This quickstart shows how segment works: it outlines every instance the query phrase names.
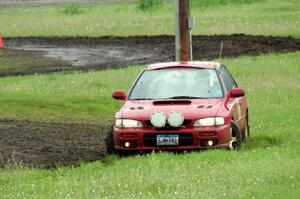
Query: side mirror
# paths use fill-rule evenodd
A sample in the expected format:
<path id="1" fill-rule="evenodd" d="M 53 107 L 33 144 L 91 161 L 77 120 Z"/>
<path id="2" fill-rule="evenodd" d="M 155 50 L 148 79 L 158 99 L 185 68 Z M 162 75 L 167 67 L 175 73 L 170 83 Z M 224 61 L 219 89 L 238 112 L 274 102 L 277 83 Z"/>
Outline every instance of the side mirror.
<path id="1" fill-rule="evenodd" d="M 112 96 L 114 99 L 121 100 L 125 100 L 126 98 L 126 96 L 125 91 L 120 90 L 116 90 L 118 91 L 114 91 L 112 94 Z"/>
<path id="2" fill-rule="evenodd" d="M 244 96 L 245 94 L 244 90 L 242 88 L 236 87 L 238 88 L 232 88 L 232 89 L 229 94 L 231 98 L 235 98 Z"/>

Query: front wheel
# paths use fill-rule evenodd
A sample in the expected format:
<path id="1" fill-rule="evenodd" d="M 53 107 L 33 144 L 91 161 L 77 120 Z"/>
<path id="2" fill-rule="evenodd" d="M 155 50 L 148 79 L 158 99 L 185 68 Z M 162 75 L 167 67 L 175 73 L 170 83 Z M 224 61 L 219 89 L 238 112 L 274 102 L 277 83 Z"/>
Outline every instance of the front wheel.
<path id="1" fill-rule="evenodd" d="M 229 149 L 232 150 L 239 150 L 241 147 L 241 140 L 242 138 L 241 133 L 238 127 L 234 121 L 232 119 L 231 121 L 230 133 L 231 139 L 229 145 Z"/>
<path id="2" fill-rule="evenodd" d="M 108 154 L 112 154 L 116 152 L 114 144 L 113 135 L 113 128 L 111 127 L 108 131 L 106 137 L 106 149 Z"/>

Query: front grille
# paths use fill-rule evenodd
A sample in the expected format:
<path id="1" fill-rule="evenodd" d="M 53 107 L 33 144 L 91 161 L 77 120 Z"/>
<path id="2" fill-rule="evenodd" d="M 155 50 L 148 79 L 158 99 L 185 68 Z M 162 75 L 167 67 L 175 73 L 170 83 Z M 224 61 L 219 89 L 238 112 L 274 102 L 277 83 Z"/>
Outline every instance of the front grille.
<path id="1" fill-rule="evenodd" d="M 179 133 L 179 145 L 176 146 L 188 146 L 193 145 L 193 140 L 192 133 Z M 145 134 L 144 137 L 144 145 L 147 146 L 153 146 L 151 147 L 157 146 L 156 141 L 157 143 L 157 136 L 158 134 Z M 161 133 L 159 134 L 164 134 L 165 133 Z M 169 135 L 171 135 L 170 133 Z"/>
<path id="2" fill-rule="evenodd" d="M 184 120 L 183 124 L 180 126 L 190 126 L 192 121 L 193 120 Z M 151 124 L 150 120 L 146 120 L 145 122 L 145 126 L 148 127 L 156 128 Z M 165 129 L 174 128 L 172 129 L 176 128 L 171 126 L 167 123 L 165 127 L 164 127 L 160 129 Z M 179 126 L 178 128 L 180 128 Z"/>

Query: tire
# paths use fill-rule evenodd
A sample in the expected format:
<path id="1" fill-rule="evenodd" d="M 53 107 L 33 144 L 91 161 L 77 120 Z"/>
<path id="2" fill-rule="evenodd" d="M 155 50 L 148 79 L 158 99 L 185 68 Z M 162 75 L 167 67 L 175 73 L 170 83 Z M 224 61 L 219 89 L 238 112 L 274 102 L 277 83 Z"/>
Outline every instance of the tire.
<path id="1" fill-rule="evenodd" d="M 108 131 L 106 137 L 106 149 L 108 154 L 115 154 L 116 152 L 114 144 L 113 135 L 113 128 L 111 127 Z"/>
<path id="2" fill-rule="evenodd" d="M 239 128 L 233 120 L 231 120 L 231 134 L 232 140 L 230 142 L 229 149 L 232 150 L 236 150 L 236 151 L 240 150 L 241 146 L 242 138 L 241 132 L 240 132 Z"/>
<path id="3" fill-rule="evenodd" d="M 248 121 L 248 113 L 245 121 L 245 129 L 243 133 L 243 138 L 242 140 L 243 142 L 247 141 L 247 140 L 250 136 L 250 127 Z"/>

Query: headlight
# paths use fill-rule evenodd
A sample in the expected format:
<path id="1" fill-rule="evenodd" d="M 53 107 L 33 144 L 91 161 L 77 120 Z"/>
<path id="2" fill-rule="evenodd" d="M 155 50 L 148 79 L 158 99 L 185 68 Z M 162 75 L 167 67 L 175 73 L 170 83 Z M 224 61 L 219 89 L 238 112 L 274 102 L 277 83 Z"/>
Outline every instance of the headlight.
<path id="1" fill-rule="evenodd" d="M 142 128 L 142 123 L 140 121 L 128 119 L 116 119 L 115 122 L 115 126 L 119 128 Z"/>
<path id="2" fill-rule="evenodd" d="M 215 126 L 215 125 L 217 126 L 224 125 L 224 118 L 222 117 L 213 117 L 209 118 L 199 119 L 194 123 L 194 126 L 198 127 L 203 126 Z"/>

